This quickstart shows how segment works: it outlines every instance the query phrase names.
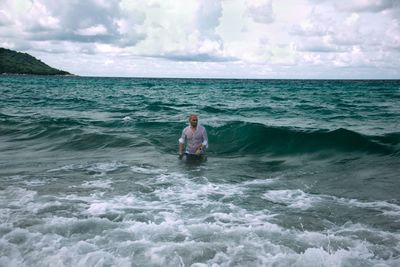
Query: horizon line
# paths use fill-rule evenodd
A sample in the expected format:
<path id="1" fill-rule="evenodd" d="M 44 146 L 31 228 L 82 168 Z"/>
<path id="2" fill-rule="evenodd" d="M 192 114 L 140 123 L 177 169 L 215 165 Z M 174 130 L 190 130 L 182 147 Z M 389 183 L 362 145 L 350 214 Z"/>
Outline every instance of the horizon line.
<path id="1" fill-rule="evenodd" d="M 30 74 L 16 73 L 0 73 L 0 76 L 28 76 L 51 77 L 67 77 L 90 78 L 108 78 L 131 79 L 188 79 L 211 80 L 321 80 L 344 81 L 399 81 L 400 78 L 273 78 L 251 77 L 240 77 L 236 78 L 232 77 L 182 77 L 160 76 L 111 76 L 81 75 L 73 74 L 73 73 L 66 75 L 60 75 L 58 74 L 52 75 Z"/>

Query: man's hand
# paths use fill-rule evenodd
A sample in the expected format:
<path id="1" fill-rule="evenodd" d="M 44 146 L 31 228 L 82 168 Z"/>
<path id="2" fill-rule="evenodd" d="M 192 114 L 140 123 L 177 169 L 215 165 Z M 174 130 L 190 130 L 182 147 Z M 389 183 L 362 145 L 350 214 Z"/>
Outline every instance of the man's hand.
<path id="1" fill-rule="evenodd" d="M 195 153 L 196 155 L 200 155 L 202 151 L 202 146 L 200 145 L 196 151 Z"/>

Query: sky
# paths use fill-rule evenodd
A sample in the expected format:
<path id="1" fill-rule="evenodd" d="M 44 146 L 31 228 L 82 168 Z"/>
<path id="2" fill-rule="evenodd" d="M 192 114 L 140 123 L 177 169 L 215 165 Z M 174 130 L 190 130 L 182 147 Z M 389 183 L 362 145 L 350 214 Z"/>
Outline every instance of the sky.
<path id="1" fill-rule="evenodd" d="M 0 46 L 33 55 L 51 66 L 82 76 L 141 77 L 241 78 L 290 79 L 400 79 L 400 0 L 152 0 L 146 1 L 120 0 L 0 0 Z"/>

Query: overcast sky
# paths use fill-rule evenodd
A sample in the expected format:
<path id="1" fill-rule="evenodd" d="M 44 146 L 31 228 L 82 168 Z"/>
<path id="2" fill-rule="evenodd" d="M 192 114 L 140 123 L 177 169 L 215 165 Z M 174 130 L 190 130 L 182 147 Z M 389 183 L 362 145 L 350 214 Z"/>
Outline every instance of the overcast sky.
<path id="1" fill-rule="evenodd" d="M 161 0 L 138 1 L 128 0 L 0 0 L 0 46 L 31 54 L 52 66 L 79 75 L 133 77 L 183 77 L 238 78 L 400 78 L 400 0 Z"/>

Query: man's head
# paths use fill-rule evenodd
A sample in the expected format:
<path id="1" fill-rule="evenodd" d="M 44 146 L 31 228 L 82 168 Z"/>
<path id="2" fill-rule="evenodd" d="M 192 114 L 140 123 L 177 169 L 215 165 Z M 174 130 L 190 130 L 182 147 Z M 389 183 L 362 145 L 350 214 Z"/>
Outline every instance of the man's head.
<path id="1" fill-rule="evenodd" d="M 195 127 L 197 127 L 198 121 L 198 116 L 195 114 L 190 114 L 189 116 L 189 120 L 190 126 Z"/>

